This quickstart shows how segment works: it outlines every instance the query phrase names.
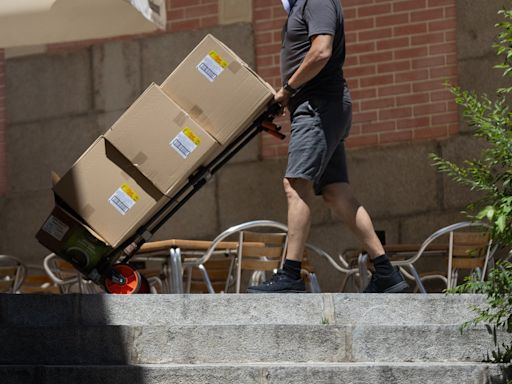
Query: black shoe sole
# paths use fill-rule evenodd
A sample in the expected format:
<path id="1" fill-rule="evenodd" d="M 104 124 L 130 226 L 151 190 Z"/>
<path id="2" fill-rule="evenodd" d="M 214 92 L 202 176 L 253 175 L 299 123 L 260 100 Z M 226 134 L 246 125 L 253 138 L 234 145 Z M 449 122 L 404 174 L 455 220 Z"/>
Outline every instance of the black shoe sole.
<path id="1" fill-rule="evenodd" d="M 408 288 L 409 288 L 409 284 L 405 281 L 401 281 L 401 282 L 394 285 L 384 290 L 384 293 L 399 293 L 403 291 Z"/>

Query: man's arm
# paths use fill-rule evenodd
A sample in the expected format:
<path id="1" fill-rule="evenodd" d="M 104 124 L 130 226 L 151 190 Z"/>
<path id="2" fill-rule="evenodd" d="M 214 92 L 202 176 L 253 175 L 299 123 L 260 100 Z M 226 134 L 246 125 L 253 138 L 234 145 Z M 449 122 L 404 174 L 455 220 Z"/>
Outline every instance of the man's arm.
<path id="1" fill-rule="evenodd" d="M 329 60 L 332 54 L 333 36 L 328 34 L 319 34 L 321 35 L 316 35 L 311 38 L 311 46 L 303 61 L 299 67 L 288 81 L 289 86 L 295 89 L 299 88 L 315 77 L 322 70 Z M 290 95 L 288 92 L 281 87 L 275 97 L 275 101 L 285 106 L 287 105 Z"/>

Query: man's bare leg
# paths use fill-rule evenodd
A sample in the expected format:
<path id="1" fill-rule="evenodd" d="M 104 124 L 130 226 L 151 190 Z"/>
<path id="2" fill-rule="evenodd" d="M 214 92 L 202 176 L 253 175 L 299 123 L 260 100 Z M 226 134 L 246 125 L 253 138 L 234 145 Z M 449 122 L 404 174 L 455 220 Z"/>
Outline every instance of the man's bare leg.
<path id="1" fill-rule="evenodd" d="M 356 199 L 348 183 L 334 183 L 324 187 L 322 193 L 325 203 L 332 208 L 337 216 L 342 219 L 351 230 L 359 239 L 368 253 L 375 267 L 375 271 L 372 275 L 372 279 L 364 291 L 370 293 L 379 293 L 386 292 L 391 293 L 404 291 L 408 286 L 403 277 L 397 269 L 392 266 L 387 256 L 381 243 L 374 230 L 372 222 L 368 213 Z"/>
<path id="2" fill-rule="evenodd" d="M 371 219 L 368 213 L 355 197 L 349 184 L 347 183 L 334 183 L 326 186 L 322 191 L 322 195 L 325 202 L 334 212 L 349 228 L 361 242 L 364 248 L 368 253 L 371 259 L 373 259 L 386 253 L 381 243 L 375 232 Z"/>
<path id="3" fill-rule="evenodd" d="M 302 261 L 304 250 L 304 245 L 308 238 L 311 224 L 311 213 L 310 204 L 313 194 L 313 183 L 305 179 L 289 178 L 284 178 L 283 183 L 288 205 L 288 246 L 286 258 L 289 260 Z"/>

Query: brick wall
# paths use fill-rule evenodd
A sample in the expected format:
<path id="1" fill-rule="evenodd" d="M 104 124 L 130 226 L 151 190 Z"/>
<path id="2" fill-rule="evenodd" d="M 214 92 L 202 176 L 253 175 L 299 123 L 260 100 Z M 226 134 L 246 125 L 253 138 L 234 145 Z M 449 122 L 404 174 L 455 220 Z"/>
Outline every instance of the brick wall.
<path id="1" fill-rule="evenodd" d="M 456 26 L 455 0 L 341 0 L 344 9 L 347 44 L 347 56 L 345 71 L 354 102 L 354 115 L 352 131 L 347 143 L 351 148 L 447 137 L 459 131 L 457 108 L 450 94 L 443 85 L 444 81 L 456 82 L 457 70 L 455 30 Z M 278 0 L 254 0 L 254 26 L 257 45 L 257 70 L 276 87 L 280 82 L 278 73 L 280 33 L 285 16 Z M 286 143 L 280 143 L 269 137 L 263 137 L 262 153 L 265 158 L 280 156 L 286 154 Z M 288 123 L 282 120 L 286 129 Z"/>
<path id="2" fill-rule="evenodd" d="M 0 48 L 0 196 L 4 196 L 7 192 L 6 151 L 6 128 L 7 124 L 6 120 L 5 103 L 5 84 L 6 80 L 5 73 L 5 65 L 4 50 Z"/>
<path id="3" fill-rule="evenodd" d="M 218 24 L 219 17 L 218 6 L 218 0 L 167 0 L 168 20 L 167 30 L 171 32 L 182 31 L 194 29 L 210 27 Z"/>

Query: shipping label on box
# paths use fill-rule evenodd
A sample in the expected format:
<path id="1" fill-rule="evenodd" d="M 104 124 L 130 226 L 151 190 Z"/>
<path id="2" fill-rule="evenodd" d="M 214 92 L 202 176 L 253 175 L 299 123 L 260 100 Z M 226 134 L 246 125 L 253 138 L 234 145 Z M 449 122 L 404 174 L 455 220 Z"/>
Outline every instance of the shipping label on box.
<path id="1" fill-rule="evenodd" d="M 77 161 L 73 166 L 60 180 L 54 187 L 55 193 L 80 217 L 111 246 L 115 247 L 131 235 L 168 201 L 159 190 L 110 143 L 101 136 Z"/>
<path id="2" fill-rule="evenodd" d="M 112 251 L 112 248 L 108 246 L 101 237 L 62 208 L 56 205 L 47 219 L 36 235 L 39 242 L 51 251 L 72 264 L 78 270 L 85 274 L 87 274 L 98 265 L 102 258 Z"/>
<path id="3" fill-rule="evenodd" d="M 249 127 L 252 122 L 267 109 L 269 104 L 273 100 L 274 92 L 273 88 L 262 79 L 253 71 L 234 53 L 221 42 L 211 35 L 207 35 L 203 40 L 169 76 L 161 85 L 162 90 L 182 108 L 220 143 L 224 145 L 233 139 L 245 129 Z"/>
<path id="4" fill-rule="evenodd" d="M 216 140 L 200 126 L 161 90 L 159 86 L 152 84 L 133 104 L 105 134 L 106 139 L 113 145 L 143 174 L 163 193 L 170 196 L 179 188 L 191 173 L 197 169 L 211 153 L 219 152 L 220 146 Z M 132 203 L 125 196 L 126 191 L 118 190 L 113 198 L 113 202 L 125 202 L 127 207 Z"/>

